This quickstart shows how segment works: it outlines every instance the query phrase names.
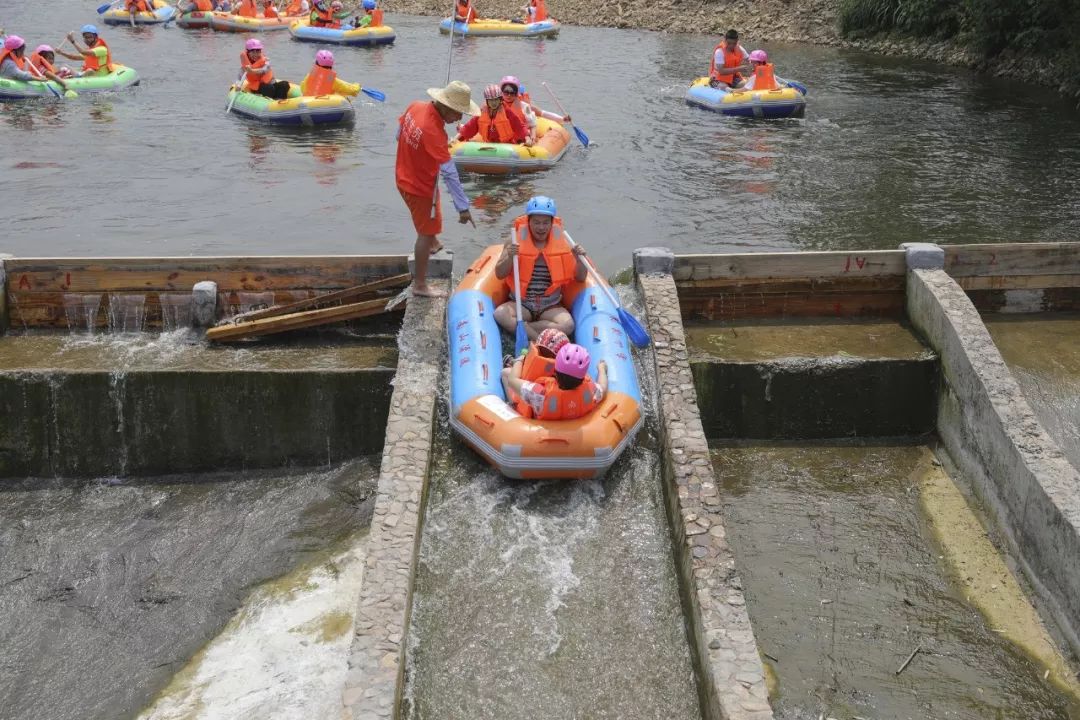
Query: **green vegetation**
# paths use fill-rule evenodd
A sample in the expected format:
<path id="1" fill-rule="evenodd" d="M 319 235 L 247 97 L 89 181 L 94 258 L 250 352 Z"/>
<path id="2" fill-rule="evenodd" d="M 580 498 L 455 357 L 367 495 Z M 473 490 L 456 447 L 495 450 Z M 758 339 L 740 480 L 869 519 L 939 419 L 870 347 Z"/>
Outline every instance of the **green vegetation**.
<path id="1" fill-rule="evenodd" d="M 1062 80 L 1076 86 L 1075 76 L 1080 72 L 1080 0 L 840 0 L 840 31 L 847 36 L 862 36 L 885 32 L 938 39 L 954 39 L 976 50 L 989 58 L 1008 50 L 1044 56 L 1059 63 L 1064 75 Z"/>

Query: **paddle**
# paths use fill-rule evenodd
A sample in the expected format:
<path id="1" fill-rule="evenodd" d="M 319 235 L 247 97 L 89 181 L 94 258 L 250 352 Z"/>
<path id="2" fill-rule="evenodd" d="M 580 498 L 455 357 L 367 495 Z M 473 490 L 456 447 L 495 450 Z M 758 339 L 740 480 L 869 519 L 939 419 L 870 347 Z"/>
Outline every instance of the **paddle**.
<path id="1" fill-rule="evenodd" d="M 642 348 L 648 346 L 651 341 L 649 334 L 635 317 L 623 309 L 621 305 L 607 284 L 599 275 L 589 259 L 585 256 L 584 261 L 590 275 L 616 308 L 619 321 L 622 327 L 633 344 L 637 347 Z M 572 248 L 577 246 L 569 234 L 564 231 L 563 233 Z"/>
<path id="2" fill-rule="evenodd" d="M 528 344 L 528 339 L 522 314 L 521 296 L 522 292 L 520 285 L 519 270 L 519 258 L 516 253 L 513 258 L 513 268 L 515 301 L 516 319 L 517 319 L 515 333 L 515 356 L 520 356 L 527 350 Z M 516 235 L 511 229 L 511 245 L 516 246 Z"/>
<path id="3" fill-rule="evenodd" d="M 808 91 L 806 86 L 799 82 L 791 80 L 786 80 L 782 78 L 776 77 L 777 81 L 783 83 L 799 92 L 804 95 L 806 95 Z"/>
<path id="4" fill-rule="evenodd" d="M 583 146 L 587 147 L 590 145 L 590 141 L 588 137 L 581 129 L 577 127 L 571 122 L 570 125 L 575 134 Z M 568 115 L 561 103 L 546 82 L 542 82 L 542 84 L 551 96 L 557 106 L 564 116 Z"/>
<path id="5" fill-rule="evenodd" d="M 114 0 L 114 2 L 104 4 L 100 6 L 96 9 L 97 14 L 101 15 L 108 11 L 111 8 L 119 4 L 122 0 Z"/>
<path id="6" fill-rule="evenodd" d="M 245 73 L 242 69 L 236 83 L 236 91 L 233 95 L 227 107 L 226 114 L 230 114 L 235 102 L 242 90 L 242 84 Z"/>
<path id="7" fill-rule="evenodd" d="M 182 13 L 180 7 L 180 2 L 177 2 L 177 4 L 174 8 L 174 12 L 163 22 L 162 27 L 167 28 L 171 22 L 179 17 Z"/>
<path id="8" fill-rule="evenodd" d="M 27 71 L 32 75 L 36 75 L 45 86 L 56 98 L 61 99 L 62 97 L 58 90 L 51 85 L 49 80 L 33 63 L 33 62 L 28 59 L 26 61 L 28 69 Z"/>
<path id="9" fill-rule="evenodd" d="M 449 35 L 449 47 L 447 64 L 446 85 L 449 85 L 450 81 L 452 61 L 452 54 L 453 46 L 456 10 L 456 4 L 455 0 L 451 0 L 453 3 L 451 14 L 451 21 Z M 435 186 L 433 192 L 431 214 L 430 218 L 434 219 L 437 215 L 438 197 L 438 184 L 439 178 L 437 174 L 435 181 Z"/>
<path id="10" fill-rule="evenodd" d="M 375 89 L 361 87 L 361 92 L 375 100 L 379 102 L 385 102 L 387 96 L 382 92 Z"/>

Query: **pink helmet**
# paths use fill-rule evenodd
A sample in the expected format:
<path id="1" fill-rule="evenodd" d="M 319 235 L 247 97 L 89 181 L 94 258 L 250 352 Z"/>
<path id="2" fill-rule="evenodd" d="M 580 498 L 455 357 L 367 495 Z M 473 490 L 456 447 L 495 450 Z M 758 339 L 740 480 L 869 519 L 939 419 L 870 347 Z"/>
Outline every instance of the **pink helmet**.
<path id="1" fill-rule="evenodd" d="M 557 354 L 560 349 L 569 343 L 569 339 L 565 333 L 554 328 L 547 328 L 541 332 L 537 338 L 537 342 L 538 346 L 546 348 L 553 354 Z"/>
<path id="2" fill-rule="evenodd" d="M 334 61 L 334 57 L 331 51 L 327 50 L 321 50 L 316 53 L 315 60 L 316 65 L 327 68 L 333 67 Z"/>
<path id="3" fill-rule="evenodd" d="M 245 41 L 245 50 L 249 51 L 254 50 L 263 50 L 263 45 L 258 39 L 252 38 Z"/>
<path id="4" fill-rule="evenodd" d="M 590 358 L 588 351 L 582 346 L 568 342 L 557 353 L 555 365 L 555 370 L 568 376 L 580 379 L 584 378 L 589 368 Z"/>
<path id="5" fill-rule="evenodd" d="M 8 35 L 3 44 L 4 49 L 13 51 L 25 46 L 25 41 L 20 36 L 14 35 Z"/>
<path id="6" fill-rule="evenodd" d="M 48 53 L 54 53 L 54 49 L 50 46 L 45 44 L 42 44 L 37 47 L 34 52 L 37 54 Z"/>
<path id="7" fill-rule="evenodd" d="M 483 94 L 484 100 L 491 99 L 497 99 L 501 98 L 501 91 L 499 86 L 494 84 L 490 84 L 485 87 Z"/>
<path id="8" fill-rule="evenodd" d="M 515 76 L 511 75 L 507 75 L 502 78 L 499 84 L 500 88 L 508 84 L 513 85 L 515 89 L 520 90 L 520 80 Z"/>
<path id="9" fill-rule="evenodd" d="M 330 6 L 332 10 L 341 10 L 343 7 L 343 3 L 338 0 L 334 0 Z"/>
<path id="10" fill-rule="evenodd" d="M 753 51 L 749 54 L 749 60 L 753 62 L 768 62 L 768 57 L 766 52 L 762 50 L 758 49 Z"/>

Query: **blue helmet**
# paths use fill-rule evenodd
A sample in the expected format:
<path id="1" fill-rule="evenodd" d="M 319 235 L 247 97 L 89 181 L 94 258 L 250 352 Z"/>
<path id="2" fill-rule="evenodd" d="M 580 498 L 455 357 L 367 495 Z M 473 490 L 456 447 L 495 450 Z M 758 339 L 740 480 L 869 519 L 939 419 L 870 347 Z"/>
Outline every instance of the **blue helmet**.
<path id="1" fill-rule="evenodd" d="M 81 27 L 81 33 L 85 34 L 89 34 L 98 35 L 98 30 L 96 26 L 92 24 L 87 24 Z"/>
<path id="2" fill-rule="evenodd" d="M 376 8 L 376 4 L 375 0 L 363 0 L 363 8 L 366 10 L 373 10 Z"/>
<path id="3" fill-rule="evenodd" d="M 537 214 L 555 217 L 557 214 L 555 201 L 546 196 L 535 196 L 528 201 L 525 211 L 526 215 L 532 215 Z"/>

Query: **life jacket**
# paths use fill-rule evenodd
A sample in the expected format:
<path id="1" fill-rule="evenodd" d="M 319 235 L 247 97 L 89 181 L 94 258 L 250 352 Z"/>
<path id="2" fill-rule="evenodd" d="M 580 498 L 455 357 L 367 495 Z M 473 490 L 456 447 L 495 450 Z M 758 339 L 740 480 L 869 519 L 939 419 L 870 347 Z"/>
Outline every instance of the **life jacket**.
<path id="1" fill-rule="evenodd" d="M 532 22 L 540 22 L 549 18 L 546 8 L 546 0 L 531 0 L 530 4 L 534 9 L 533 17 L 531 19 Z"/>
<path id="2" fill-rule="evenodd" d="M 302 5 L 301 0 L 292 0 L 287 6 L 284 13 L 288 16 L 293 16 L 300 15 L 302 11 Z"/>
<path id="3" fill-rule="evenodd" d="M 139 12 L 150 12 L 152 11 L 147 0 L 126 0 L 125 5 L 126 10 L 130 13 L 134 9 Z"/>
<path id="4" fill-rule="evenodd" d="M 56 73 L 55 67 L 40 54 L 35 52 L 29 58 L 31 63 L 43 74 L 47 71 L 48 72 Z"/>
<path id="5" fill-rule="evenodd" d="M 720 70 L 715 63 L 715 58 L 717 50 L 723 50 L 724 63 L 722 67 L 736 67 L 740 65 L 743 57 L 741 52 L 739 52 L 740 46 L 737 42 L 735 48 L 729 51 L 727 47 L 726 41 L 723 41 L 714 48 L 710 62 L 710 67 L 709 76 L 713 79 L 730 85 L 734 80 L 734 73 L 730 73 L 722 74 Z"/>
<path id="6" fill-rule="evenodd" d="M 235 7 L 234 14 L 243 17 L 255 18 L 257 15 L 257 8 L 254 0 L 241 0 L 237 6 Z"/>
<path id="7" fill-rule="evenodd" d="M 94 44 L 88 48 L 92 50 L 103 46 L 106 50 L 106 57 L 105 68 L 111 73 L 113 69 L 113 65 L 111 59 L 111 52 L 104 40 L 98 37 Z M 101 70 L 101 66 L 96 55 L 84 55 L 84 61 L 83 70 L 88 72 Z"/>
<path id="8" fill-rule="evenodd" d="M 213 11 L 213 4 L 212 0 L 194 0 L 194 10 L 202 12 L 209 12 Z"/>
<path id="9" fill-rule="evenodd" d="M 273 19 L 279 18 L 280 16 L 277 10 L 269 0 L 264 3 L 263 17 Z"/>
<path id="10" fill-rule="evenodd" d="M 273 82 L 273 72 L 271 68 L 264 74 L 257 74 L 249 72 L 245 75 L 249 92 L 257 92 L 261 85 Z M 268 65 L 269 61 L 265 55 L 261 56 L 258 61 L 252 62 L 248 56 L 246 51 L 241 52 L 241 61 L 242 67 L 246 65 L 256 69 L 262 68 Z"/>
<path id="11" fill-rule="evenodd" d="M 333 11 L 329 8 L 329 4 L 325 4 L 323 10 L 316 6 L 312 9 L 311 25 L 315 27 L 340 27 L 340 23 L 334 16 Z"/>
<path id="12" fill-rule="evenodd" d="M 522 362 L 521 379 L 531 382 L 537 382 L 545 377 L 553 377 L 555 366 L 555 358 L 545 356 L 541 353 L 537 344 L 533 342 Z M 525 417 L 532 417 L 532 407 L 517 394 L 511 391 L 510 401 L 515 407 L 519 414 Z"/>
<path id="13" fill-rule="evenodd" d="M 476 11 L 471 2 L 462 2 L 458 0 L 456 4 L 455 12 L 455 16 L 465 18 L 464 23 L 471 23 L 477 19 Z"/>
<path id="14" fill-rule="evenodd" d="M 543 254 L 553 282 L 543 295 L 548 296 L 575 280 L 576 260 L 569 244 L 564 236 L 562 220 L 558 217 L 554 218 L 550 235 L 542 253 L 533 242 L 528 224 L 528 217 L 523 215 L 514 220 L 513 229 L 518 246 L 520 289 L 515 292 L 516 297 L 524 298 L 538 258 Z M 504 281 L 511 291 L 515 291 L 513 274 L 509 273 Z"/>
<path id="15" fill-rule="evenodd" d="M 523 111 L 517 101 L 511 102 L 507 101 L 504 95 L 503 102 L 503 107 L 509 112 L 513 112 L 527 129 L 529 126 Z"/>
<path id="16" fill-rule="evenodd" d="M 370 14 L 371 20 L 368 27 L 377 27 L 383 25 L 383 10 L 379 8 L 373 9 Z"/>
<path id="17" fill-rule="evenodd" d="M 753 86 L 753 90 L 773 90 L 778 88 L 774 73 L 774 65 L 771 63 L 764 63 L 756 66 L 754 71 Z"/>
<path id="18" fill-rule="evenodd" d="M 14 54 L 14 50 L 2 50 L 0 53 L 0 65 L 2 65 L 4 61 L 9 58 L 13 61 L 20 70 L 27 71 L 26 64 L 27 57 L 24 56 L 20 58 Z"/>
<path id="19" fill-rule="evenodd" d="M 576 388 L 569 390 L 561 390 L 555 377 L 543 377 L 534 382 L 545 387 L 543 405 L 539 414 L 535 413 L 529 404 L 522 402 L 528 414 L 522 413 L 526 417 L 534 417 L 539 420 L 567 420 L 576 419 L 588 414 L 598 403 L 597 387 L 592 379 L 586 376 Z"/>
<path id="20" fill-rule="evenodd" d="M 515 139 L 513 129 L 506 114 L 505 105 L 503 105 L 493 119 L 485 108 L 478 117 L 479 133 L 483 142 L 513 143 Z"/>
<path id="21" fill-rule="evenodd" d="M 302 94 L 306 96 L 323 96 L 332 94 L 334 88 L 336 77 L 336 73 L 332 68 L 328 68 L 315 64 L 312 69 L 302 82 L 301 87 Z"/>

